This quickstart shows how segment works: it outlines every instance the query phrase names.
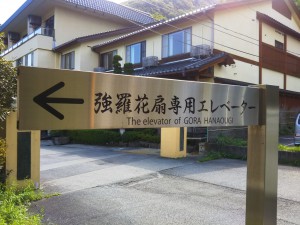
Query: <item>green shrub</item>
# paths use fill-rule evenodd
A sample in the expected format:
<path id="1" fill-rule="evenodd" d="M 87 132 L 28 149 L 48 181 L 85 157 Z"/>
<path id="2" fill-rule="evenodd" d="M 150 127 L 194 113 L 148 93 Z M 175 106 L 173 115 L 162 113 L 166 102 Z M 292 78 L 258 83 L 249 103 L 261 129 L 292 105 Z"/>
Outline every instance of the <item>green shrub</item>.
<path id="1" fill-rule="evenodd" d="M 295 128 L 294 127 L 294 123 L 293 125 L 289 124 L 290 125 L 280 126 L 279 133 L 281 135 L 293 135 L 294 133 Z"/>
<path id="2" fill-rule="evenodd" d="M 124 66 L 124 74 L 131 75 L 134 73 L 134 67 L 132 63 L 125 63 Z"/>
<path id="3" fill-rule="evenodd" d="M 278 149 L 282 151 L 295 152 L 300 152 L 300 146 L 287 146 L 280 144 L 278 145 Z"/>
<path id="4" fill-rule="evenodd" d="M 14 185 L 7 187 L 3 185 L 0 185 L 0 224 L 3 225 L 37 225 L 41 224 L 42 216 L 38 214 L 34 215 L 28 213 L 28 207 L 31 201 L 35 201 L 39 200 L 43 198 L 43 194 L 41 191 L 35 190 L 34 185 L 31 183 L 26 186 L 27 187 L 21 188 Z"/>
<path id="5" fill-rule="evenodd" d="M 239 138 L 235 138 L 221 135 L 219 136 L 218 136 L 216 141 L 218 145 L 219 144 L 222 145 L 233 146 L 246 147 L 247 145 L 247 141 Z"/>
<path id="6" fill-rule="evenodd" d="M 71 138 L 71 140 L 77 143 L 89 144 L 96 145 L 102 145 L 110 143 L 118 143 L 121 139 L 120 134 L 118 131 L 114 130 L 79 130 L 77 131 L 67 131 L 67 135 Z"/>
<path id="7" fill-rule="evenodd" d="M 157 133 L 157 129 L 126 129 L 126 132 L 121 136 L 118 130 L 82 130 L 66 131 L 65 135 L 69 136 L 73 142 L 78 143 L 85 144 L 98 145 L 102 145 L 122 142 L 129 143 L 129 142 L 142 141 L 154 143 L 160 143 L 160 137 Z M 60 132 L 53 131 L 50 135 L 56 135 Z"/>
<path id="8" fill-rule="evenodd" d="M 0 167 L 4 166 L 6 159 L 6 144 L 4 139 L 0 139 Z"/>
<path id="9" fill-rule="evenodd" d="M 122 57 L 118 55 L 116 55 L 113 57 L 113 61 L 112 64 L 113 62 L 114 73 L 118 74 L 122 74 L 122 68 L 120 63 L 118 62 L 122 60 Z"/>
<path id="10" fill-rule="evenodd" d="M 0 183 L 4 183 L 6 179 L 7 174 L 6 171 L 5 163 L 6 161 L 6 144 L 4 139 L 0 139 Z M 0 224 L 1 225 L 1 221 Z"/>
<path id="11" fill-rule="evenodd" d="M 122 137 L 122 141 L 127 143 L 129 142 L 138 141 L 142 141 L 154 143 L 160 143 L 160 137 L 157 133 L 157 130 L 155 129 L 142 129 L 138 130 L 134 129 L 135 130 L 126 130 Z"/>

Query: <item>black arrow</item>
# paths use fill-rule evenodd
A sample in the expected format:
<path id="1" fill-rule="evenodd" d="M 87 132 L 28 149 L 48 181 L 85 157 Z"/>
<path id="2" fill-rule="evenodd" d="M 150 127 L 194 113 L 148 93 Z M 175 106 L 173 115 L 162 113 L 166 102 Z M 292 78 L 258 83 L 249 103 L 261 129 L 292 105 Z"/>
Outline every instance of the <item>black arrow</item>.
<path id="1" fill-rule="evenodd" d="M 60 82 L 40 94 L 33 98 L 33 101 L 39 105 L 47 111 L 59 119 L 62 120 L 64 119 L 64 115 L 59 112 L 49 105 L 49 103 L 64 104 L 83 104 L 85 100 L 81 99 L 69 98 L 61 98 L 47 97 L 65 86 L 65 84 L 64 82 Z"/>

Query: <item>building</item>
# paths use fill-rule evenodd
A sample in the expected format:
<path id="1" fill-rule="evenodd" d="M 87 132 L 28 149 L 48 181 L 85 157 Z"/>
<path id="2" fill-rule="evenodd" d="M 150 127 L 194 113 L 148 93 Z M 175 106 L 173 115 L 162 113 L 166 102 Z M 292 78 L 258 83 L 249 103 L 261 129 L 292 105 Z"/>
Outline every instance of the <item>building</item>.
<path id="1" fill-rule="evenodd" d="M 289 111 L 293 115 L 300 110 L 300 12 L 292 0 L 254 0 L 250 1 L 236 1 L 228 3 L 209 5 L 203 8 L 169 20 L 156 23 L 139 30 L 94 46 L 91 49 L 99 54 L 100 66 L 106 65 L 105 58 L 118 53 L 123 59 L 122 63 L 131 62 L 136 66 L 135 75 L 142 76 L 160 77 L 201 81 L 212 81 L 220 83 L 246 85 L 266 84 L 280 86 L 280 104 L 282 115 L 282 123 L 290 122 L 283 117 L 290 117 Z"/>
<path id="2" fill-rule="evenodd" d="M 281 112 L 289 112 L 296 113 L 300 109 L 300 12 L 292 0 L 240 0 L 227 3 L 213 4 L 180 16 L 164 21 L 155 22 L 148 14 L 104 0 L 89 5 L 90 0 L 57 0 L 53 1 L 41 0 L 27 0 L 21 8 L 6 22 L 0 27 L 0 31 L 5 33 L 7 49 L 2 51 L 1 56 L 13 61 L 18 65 L 91 71 L 112 71 L 112 57 L 117 54 L 123 58 L 122 65 L 126 62 L 134 63 L 135 75 L 199 81 L 206 81 L 230 84 L 247 85 L 267 84 L 279 86 L 280 90 L 280 102 Z"/>
<path id="3" fill-rule="evenodd" d="M 16 66 L 20 65 L 51 68 L 58 68 L 82 70 L 88 70 L 98 65 L 98 58 L 96 53 L 90 50 L 90 46 L 99 43 L 99 39 L 107 40 L 107 38 L 117 37 L 122 34 L 130 32 L 142 25 L 154 22 L 153 18 L 146 13 L 133 9 L 105 0 L 96 1 L 84 0 L 57 0 L 53 1 L 41 0 L 28 0 L 0 27 L 0 31 L 5 34 L 4 42 L 7 48 L 2 51 L 0 56 L 10 61 L 14 61 Z M 57 47 L 63 44 L 72 44 L 72 48 L 77 47 L 77 52 L 58 49 Z M 98 42 L 92 42 L 96 38 Z M 84 41 L 85 45 L 80 44 Z"/>

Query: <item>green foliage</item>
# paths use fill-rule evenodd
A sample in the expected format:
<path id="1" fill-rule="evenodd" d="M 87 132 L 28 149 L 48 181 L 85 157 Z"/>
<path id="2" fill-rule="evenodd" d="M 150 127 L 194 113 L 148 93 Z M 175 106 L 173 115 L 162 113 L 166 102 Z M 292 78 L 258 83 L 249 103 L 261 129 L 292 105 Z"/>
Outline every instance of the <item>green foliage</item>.
<path id="1" fill-rule="evenodd" d="M 294 133 L 294 124 L 287 124 L 289 125 L 282 126 L 280 127 L 279 132 L 280 135 L 293 135 Z"/>
<path id="2" fill-rule="evenodd" d="M 0 139 L 0 167 L 3 166 L 4 166 L 6 159 L 6 144 L 4 139 Z"/>
<path id="3" fill-rule="evenodd" d="M 99 145 L 114 144 L 121 142 L 130 143 L 128 142 L 142 141 L 154 143 L 159 143 L 160 141 L 160 137 L 157 133 L 157 129 L 135 129 L 129 130 L 127 129 L 123 136 L 120 135 L 119 130 L 83 130 L 67 131 L 67 136 L 69 136 L 73 142 L 78 143 L 95 145 Z"/>
<path id="4" fill-rule="evenodd" d="M 167 19 L 165 16 L 157 12 L 156 12 L 152 14 L 152 16 L 154 19 L 158 21 L 165 20 Z"/>
<path id="5" fill-rule="evenodd" d="M 120 63 L 118 62 L 122 60 L 122 57 L 119 55 L 115 55 L 113 58 L 113 63 L 114 73 L 117 74 L 122 74 L 122 68 Z"/>
<path id="6" fill-rule="evenodd" d="M 119 142 L 121 138 L 120 133 L 116 130 L 77 130 L 75 131 L 67 131 L 67 135 L 71 138 L 71 140 L 77 143 L 87 144 L 96 145 L 103 145 L 111 143 L 117 143 Z"/>
<path id="7" fill-rule="evenodd" d="M 203 162 L 215 160 L 219 159 L 224 158 L 222 153 L 221 152 L 211 151 L 207 153 L 203 158 L 199 159 L 199 162 Z"/>
<path id="8" fill-rule="evenodd" d="M 28 207 L 31 201 L 35 201 L 39 200 L 43 198 L 43 194 L 40 190 L 35 190 L 34 185 L 31 183 L 25 187 L 21 188 L 15 185 L 7 187 L 3 185 L 0 186 L 0 225 L 37 225 L 41 224 L 42 216 L 38 214 L 34 215 L 28 212 Z"/>
<path id="9" fill-rule="evenodd" d="M 150 13 L 155 19 L 160 20 L 162 19 L 174 17 L 185 13 L 195 9 L 200 8 L 203 6 L 203 1 L 195 0 L 175 0 L 171 1 L 167 0 L 148 0 L 147 2 L 143 1 L 135 0 L 131 0 L 124 2 L 124 6 L 125 5 Z"/>
<path id="10" fill-rule="evenodd" d="M 134 73 L 134 68 L 132 63 L 125 63 L 124 66 L 124 74 L 131 75 Z"/>
<path id="11" fill-rule="evenodd" d="M 0 99 L 0 120 L 5 120 L 7 113 L 12 110 L 12 104 L 14 101 L 13 97 L 16 97 L 17 85 L 17 73 L 11 62 L 6 61 L 4 58 L 0 57 L 0 94 L 1 92 Z M 3 48 L 3 44 L 2 39 L 3 34 L 0 34 L 0 49 Z"/>
<path id="12" fill-rule="evenodd" d="M 6 161 L 6 145 L 5 140 L 0 138 L 0 184 L 5 182 L 7 175 L 8 175 L 6 169 L 5 165 Z"/>
<path id="13" fill-rule="evenodd" d="M 233 154 L 231 154 L 227 152 L 217 151 L 209 151 L 203 158 L 199 159 L 199 162 L 204 162 L 214 160 L 225 158 L 230 159 L 234 159 L 247 160 L 245 159 L 247 158 L 243 157 Z"/>
<path id="14" fill-rule="evenodd" d="M 278 148 L 280 151 L 297 152 L 300 152 L 300 146 L 287 146 L 280 144 L 279 143 Z"/>
<path id="15" fill-rule="evenodd" d="M 247 141 L 239 138 L 235 138 L 221 135 L 219 136 L 218 136 L 216 141 L 218 145 L 219 144 L 222 145 L 233 146 L 246 147 L 247 145 Z"/>
<path id="16" fill-rule="evenodd" d="M 196 9 L 203 7 L 205 3 L 205 1 L 195 0 L 175 0 L 171 1 L 167 0 L 148 0 L 147 2 L 143 1 L 135 0 L 128 0 L 130 1 L 126 1 L 122 4 L 150 13 L 153 17 L 154 19 L 159 20 L 160 20 L 177 16 Z M 299 10 L 300 8 L 300 0 L 294 0 L 294 1 L 297 6 Z M 226 0 L 229 2 L 235 0 Z"/>
<path id="17" fill-rule="evenodd" d="M 160 143 L 160 136 L 157 134 L 155 129 L 145 129 L 141 130 L 130 130 L 125 132 L 122 137 L 122 141 L 126 143 L 132 142 L 135 141 L 142 141 L 154 143 Z"/>

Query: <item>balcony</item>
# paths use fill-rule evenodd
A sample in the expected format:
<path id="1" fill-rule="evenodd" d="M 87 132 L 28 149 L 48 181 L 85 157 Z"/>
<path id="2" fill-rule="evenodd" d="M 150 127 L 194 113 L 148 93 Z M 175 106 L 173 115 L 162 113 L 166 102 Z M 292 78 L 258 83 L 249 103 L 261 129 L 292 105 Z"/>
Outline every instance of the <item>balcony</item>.
<path id="1" fill-rule="evenodd" d="M 9 48 L 1 52 L 0 57 L 2 57 L 27 42 L 31 39 L 38 35 L 48 36 L 49 37 L 53 37 L 54 39 L 55 30 L 50 28 L 40 27 L 37 29 L 32 33 L 26 36 L 19 41 L 15 44 Z"/>

